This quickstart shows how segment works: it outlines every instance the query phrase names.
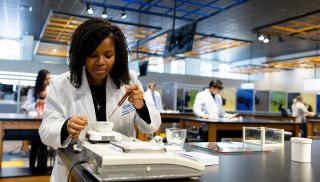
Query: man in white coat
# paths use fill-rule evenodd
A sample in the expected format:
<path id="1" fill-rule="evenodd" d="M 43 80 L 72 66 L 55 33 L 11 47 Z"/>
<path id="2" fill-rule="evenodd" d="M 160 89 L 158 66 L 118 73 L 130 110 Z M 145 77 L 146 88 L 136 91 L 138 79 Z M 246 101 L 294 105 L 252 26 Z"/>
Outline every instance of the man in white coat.
<path id="1" fill-rule="evenodd" d="M 213 119 L 215 120 L 221 118 L 231 118 L 235 116 L 236 115 L 225 113 L 225 112 L 223 108 L 223 102 L 222 98 L 219 93 L 222 89 L 223 91 L 223 84 L 221 80 L 215 79 L 209 83 L 209 87 L 202 91 L 197 94 L 195 100 L 193 108 L 193 111 L 196 116 L 206 119 Z"/>
<path id="2" fill-rule="evenodd" d="M 69 68 L 70 72 L 65 73 L 55 78 L 50 87 L 50 91 L 46 99 L 45 108 L 42 123 L 39 129 L 40 138 L 44 144 L 57 148 L 62 148 L 66 147 L 75 140 L 83 140 L 87 130 L 92 129 L 97 121 L 108 121 L 114 123 L 113 130 L 127 136 L 135 136 L 135 124 L 141 132 L 151 133 L 156 131 L 159 127 L 161 123 L 160 114 L 152 104 L 144 100 L 142 84 L 138 81 L 137 76 L 128 70 L 128 51 L 124 34 L 118 27 L 100 19 L 90 19 L 79 25 L 73 34 L 69 54 Z M 51 176 L 51 182 L 58 182 L 67 181 L 69 171 L 68 170 L 59 156 L 57 156 Z M 111 116 L 118 103 L 124 95 L 129 96 L 118 110 Z"/>
<path id="3" fill-rule="evenodd" d="M 156 90 L 157 87 L 155 82 L 154 81 L 150 81 L 148 84 L 148 88 L 146 92 L 145 93 L 145 99 L 151 103 L 153 103 L 157 109 L 159 111 L 163 111 L 163 108 L 162 101 L 160 93 Z"/>

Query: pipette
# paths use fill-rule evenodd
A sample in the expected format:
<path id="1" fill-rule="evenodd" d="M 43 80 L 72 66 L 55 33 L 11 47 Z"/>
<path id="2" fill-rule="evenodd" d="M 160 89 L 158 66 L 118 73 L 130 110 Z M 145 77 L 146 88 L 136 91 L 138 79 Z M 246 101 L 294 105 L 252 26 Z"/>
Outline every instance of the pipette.
<path id="1" fill-rule="evenodd" d="M 116 108 L 115 108 L 111 114 L 108 118 L 110 120 L 113 115 L 116 111 L 123 103 L 127 98 L 129 95 L 127 92 L 121 99 L 118 103 Z"/>

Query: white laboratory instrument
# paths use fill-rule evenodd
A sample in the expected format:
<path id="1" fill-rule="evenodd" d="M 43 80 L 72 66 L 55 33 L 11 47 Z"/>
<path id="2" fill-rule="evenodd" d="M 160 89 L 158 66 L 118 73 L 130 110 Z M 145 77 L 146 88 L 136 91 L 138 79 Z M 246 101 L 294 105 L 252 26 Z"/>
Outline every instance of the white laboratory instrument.
<path id="1" fill-rule="evenodd" d="M 89 130 L 87 133 L 87 137 L 89 141 L 94 143 L 101 142 L 107 142 L 118 141 L 122 140 L 122 135 L 119 133 L 114 131 L 104 132 L 99 131 L 95 130 Z"/>
<path id="2" fill-rule="evenodd" d="M 156 152 L 149 148 L 142 152 L 139 146 L 136 151 L 134 148 L 134 144 L 128 144 L 127 148 L 125 143 L 117 146 L 111 143 L 102 143 L 94 144 L 87 142 L 83 142 L 81 156 L 82 160 L 86 160 L 90 162 L 82 165 L 94 176 L 100 181 L 125 181 L 140 180 L 163 179 L 188 178 L 197 178 L 204 174 L 205 166 L 200 163 L 177 154 L 163 151 L 161 147 L 154 149 L 160 151 Z M 133 142 L 142 146 L 142 143 L 149 143 L 147 142 Z M 128 148 L 134 149 L 129 151 Z"/>

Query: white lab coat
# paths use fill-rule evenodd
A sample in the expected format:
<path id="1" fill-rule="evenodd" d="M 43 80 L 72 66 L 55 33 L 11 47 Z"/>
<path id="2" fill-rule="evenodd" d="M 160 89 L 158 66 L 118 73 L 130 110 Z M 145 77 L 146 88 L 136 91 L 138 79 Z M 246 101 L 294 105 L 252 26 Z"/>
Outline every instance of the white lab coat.
<path id="1" fill-rule="evenodd" d="M 96 118 L 94 105 L 89 85 L 87 80 L 85 68 L 83 71 L 83 76 L 81 88 L 74 88 L 70 83 L 68 79 L 69 75 L 69 72 L 65 73 L 54 79 L 54 80 L 50 85 L 50 91 L 46 99 L 45 108 L 42 123 L 39 129 L 39 132 L 42 142 L 47 145 L 57 148 L 62 148 L 68 145 L 67 139 L 62 146 L 60 141 L 61 129 L 65 121 L 69 118 L 75 115 L 84 115 L 88 117 L 89 123 L 96 123 Z M 148 124 L 138 116 L 132 104 L 126 100 L 121 107 L 115 112 L 110 121 L 114 123 L 113 130 L 127 136 L 135 136 L 134 125 L 135 123 L 139 130 L 143 132 L 150 133 L 155 132 L 159 127 L 161 123 L 161 119 L 160 114 L 153 105 L 146 101 L 146 104 L 148 108 L 151 120 L 151 124 Z M 118 90 L 110 77 L 108 77 L 106 87 L 106 113 L 107 118 L 115 108 L 122 97 L 125 93 L 125 87 L 123 86 Z M 51 182 L 59 182 L 67 180 L 68 171 L 60 157 L 58 155 L 51 176 Z M 142 84 L 137 80 L 137 76 L 130 72 L 130 83 L 139 85 L 139 86 L 142 91 Z M 84 130 L 80 135 L 84 136 Z M 90 127 L 88 123 L 86 130 Z"/>
<path id="2" fill-rule="evenodd" d="M 28 90 L 27 97 L 24 103 L 21 107 L 23 109 L 24 109 L 29 112 L 36 111 L 36 109 L 35 105 L 37 100 L 35 100 L 34 93 L 34 88 L 31 88 Z M 49 93 L 49 87 L 47 87 L 46 90 L 47 93 Z"/>
<path id="3" fill-rule="evenodd" d="M 32 111 L 36 111 L 35 105 L 36 101 L 34 95 L 34 88 L 30 88 L 28 91 L 27 96 L 25 103 L 20 107 L 23 109 L 24 109 L 29 112 Z"/>
<path id="4" fill-rule="evenodd" d="M 307 116 L 309 112 L 308 111 L 305 105 L 301 102 L 297 101 L 295 104 L 295 106 L 293 108 L 293 113 L 295 114 L 294 116 L 296 117 L 296 121 L 301 122 L 306 122 L 306 114 Z"/>
<path id="5" fill-rule="evenodd" d="M 149 89 L 145 92 L 144 97 L 145 95 L 145 100 L 149 101 L 151 103 L 156 106 L 157 110 L 159 111 L 163 111 L 163 108 L 161 96 L 159 92 L 158 91 L 154 91 L 154 93 L 155 101 L 152 96 L 152 91 Z"/>
<path id="6" fill-rule="evenodd" d="M 201 117 L 206 114 L 207 115 L 209 115 L 209 119 L 214 119 L 223 118 L 225 115 L 225 113 L 222 106 L 223 103 L 222 98 L 219 94 L 215 95 L 215 100 L 212 96 L 208 89 L 204 89 L 206 90 L 199 92 L 196 96 L 193 108 L 193 111 L 196 116 Z"/>
<path id="7" fill-rule="evenodd" d="M 291 108 L 292 115 L 293 117 L 297 117 L 296 109 L 295 109 L 297 101 L 298 100 L 294 99 L 293 100 Z"/>

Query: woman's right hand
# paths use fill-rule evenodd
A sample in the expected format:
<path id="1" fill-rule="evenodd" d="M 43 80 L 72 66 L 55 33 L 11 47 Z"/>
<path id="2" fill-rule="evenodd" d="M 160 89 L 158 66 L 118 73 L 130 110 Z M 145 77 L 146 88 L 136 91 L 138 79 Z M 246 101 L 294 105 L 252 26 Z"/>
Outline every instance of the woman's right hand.
<path id="1" fill-rule="evenodd" d="M 67 126 L 67 130 L 70 136 L 74 139 L 79 137 L 81 131 L 87 126 L 88 122 L 88 118 L 85 116 L 72 116 L 68 121 Z"/>

